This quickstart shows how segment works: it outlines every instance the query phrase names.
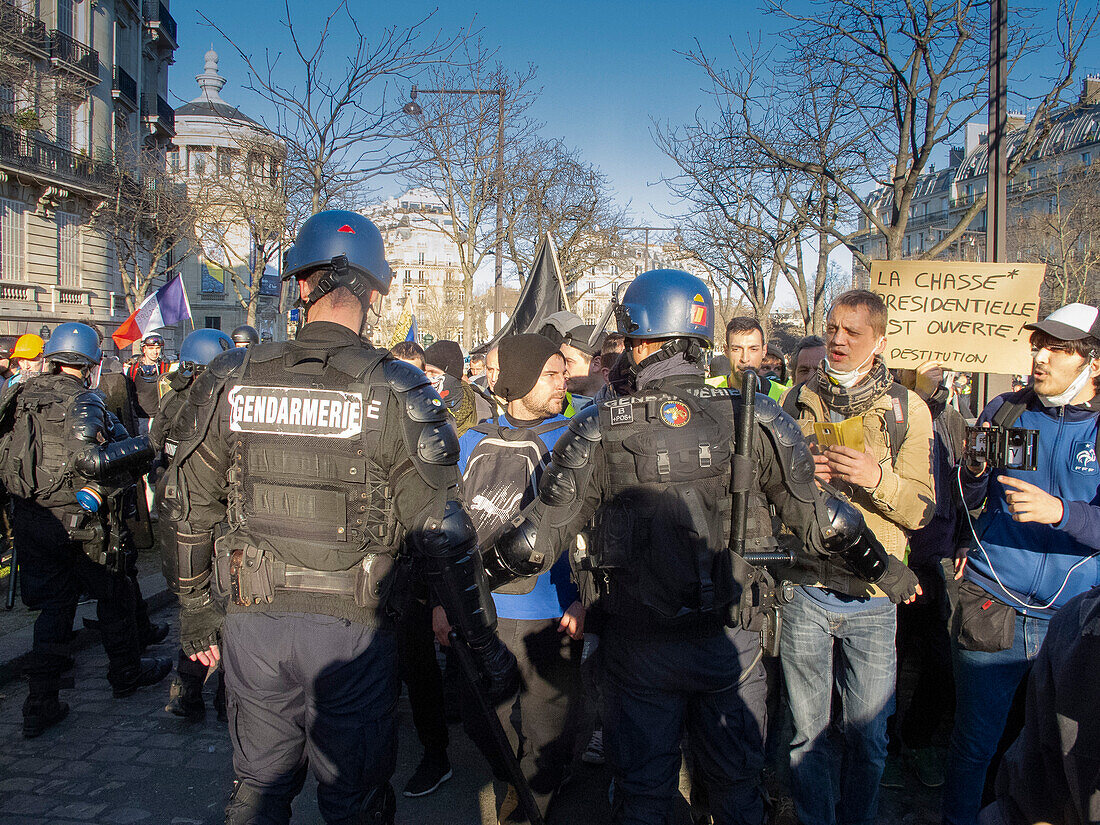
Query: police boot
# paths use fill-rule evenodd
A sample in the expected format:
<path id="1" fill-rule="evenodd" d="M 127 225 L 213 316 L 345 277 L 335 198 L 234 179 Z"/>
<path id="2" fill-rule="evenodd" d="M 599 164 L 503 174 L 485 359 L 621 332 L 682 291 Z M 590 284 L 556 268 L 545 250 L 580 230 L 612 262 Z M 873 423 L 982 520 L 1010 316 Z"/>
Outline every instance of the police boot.
<path id="1" fill-rule="evenodd" d="M 207 669 L 202 663 L 193 661 L 180 650 L 177 660 L 177 675 L 170 688 L 169 700 L 164 710 L 174 715 L 185 718 L 189 721 L 197 721 L 205 715 L 205 705 L 202 694 L 203 684 Z"/>
<path id="2" fill-rule="evenodd" d="M 27 696 L 23 706 L 23 723 L 22 732 L 24 738 L 33 738 L 40 735 L 53 725 L 64 719 L 68 714 L 70 708 L 67 703 L 59 701 L 57 692 Z"/>
<path id="3" fill-rule="evenodd" d="M 356 825 L 393 825 L 396 809 L 396 796 L 388 782 L 371 791 L 365 799 L 361 807 L 356 820 Z"/>
<path id="4" fill-rule="evenodd" d="M 166 639 L 170 631 L 170 627 L 168 623 L 156 623 L 148 622 L 145 627 L 140 630 L 139 639 L 140 646 L 143 651 L 147 648 L 161 643 Z"/>
<path id="5" fill-rule="evenodd" d="M 136 692 L 141 687 L 148 686 L 158 683 L 172 671 L 172 662 L 170 658 L 164 657 L 146 657 L 138 659 L 137 663 L 123 669 L 113 674 L 109 673 L 108 679 L 112 686 L 114 698 L 125 698 Z"/>

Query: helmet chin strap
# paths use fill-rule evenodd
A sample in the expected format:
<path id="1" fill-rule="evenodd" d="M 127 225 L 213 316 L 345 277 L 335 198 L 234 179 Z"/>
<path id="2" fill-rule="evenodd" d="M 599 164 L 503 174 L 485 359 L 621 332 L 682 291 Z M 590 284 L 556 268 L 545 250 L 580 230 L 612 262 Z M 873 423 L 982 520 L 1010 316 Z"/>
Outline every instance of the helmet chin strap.
<path id="1" fill-rule="evenodd" d="M 314 304 L 323 297 L 341 287 L 348 289 L 365 305 L 369 302 L 371 287 L 364 279 L 350 269 L 348 258 L 344 255 L 338 255 L 331 260 L 331 268 L 326 271 L 305 300 L 299 298 L 295 305 L 304 309 L 306 317 Z"/>
<path id="2" fill-rule="evenodd" d="M 665 341 L 658 350 L 645 358 L 639 363 L 635 362 L 632 350 L 628 350 L 632 374 L 636 377 L 639 372 L 646 367 L 669 359 L 678 354 L 683 353 L 688 361 L 697 363 L 702 360 L 703 349 L 699 342 L 691 338 L 681 337 Z"/>

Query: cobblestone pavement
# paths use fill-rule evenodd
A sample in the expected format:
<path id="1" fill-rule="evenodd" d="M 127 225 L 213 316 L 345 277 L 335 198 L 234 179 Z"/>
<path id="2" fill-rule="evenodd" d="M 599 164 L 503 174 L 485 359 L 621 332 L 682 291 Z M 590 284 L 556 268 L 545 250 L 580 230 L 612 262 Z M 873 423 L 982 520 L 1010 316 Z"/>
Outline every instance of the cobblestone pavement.
<path id="1" fill-rule="evenodd" d="M 26 740 L 21 737 L 21 708 L 28 689 L 18 679 L 0 687 L 0 825 L 125 825 L 132 823 L 176 825 L 214 825 L 222 822 L 222 813 L 232 780 L 231 749 L 225 726 L 217 722 L 212 707 L 203 723 L 188 723 L 163 712 L 169 680 L 122 700 L 112 699 L 105 675 L 107 661 L 100 645 L 79 650 L 74 675 L 76 687 L 61 694 L 72 708 L 69 717 L 37 739 Z M 398 824 L 491 825 L 494 821 L 494 790 L 484 763 L 457 725 L 452 727 L 451 759 L 456 776 L 436 793 L 420 799 L 398 798 Z M 575 777 L 560 796 L 549 825 L 609 822 L 608 770 L 578 763 Z M 879 822 L 915 825 L 938 823 L 939 793 L 921 788 L 910 772 L 906 789 L 884 791 Z M 399 792 L 421 755 L 405 700 L 399 706 L 401 729 L 398 768 L 392 784 Z M 321 823 L 311 782 L 294 804 L 294 823 Z M 689 825 L 685 802 L 678 806 L 674 825 Z M 155 615 L 160 621 L 175 621 L 175 610 L 164 608 Z M 170 643 L 151 652 L 173 655 Z"/>

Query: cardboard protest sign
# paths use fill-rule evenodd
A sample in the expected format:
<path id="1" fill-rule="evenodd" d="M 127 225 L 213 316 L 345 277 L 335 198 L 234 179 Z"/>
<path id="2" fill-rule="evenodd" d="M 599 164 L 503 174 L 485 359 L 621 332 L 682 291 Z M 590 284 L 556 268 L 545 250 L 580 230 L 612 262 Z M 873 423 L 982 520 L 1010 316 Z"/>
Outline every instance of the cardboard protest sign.
<path id="1" fill-rule="evenodd" d="M 1030 371 L 1029 332 L 1022 327 L 1037 320 L 1040 288 L 1046 271 L 1044 264 L 925 261 L 872 261 L 869 288 L 885 300 L 888 311 L 886 364 L 895 368 L 915 368 L 926 361 L 938 361 L 948 370 L 1008 374 L 1018 374 Z"/>

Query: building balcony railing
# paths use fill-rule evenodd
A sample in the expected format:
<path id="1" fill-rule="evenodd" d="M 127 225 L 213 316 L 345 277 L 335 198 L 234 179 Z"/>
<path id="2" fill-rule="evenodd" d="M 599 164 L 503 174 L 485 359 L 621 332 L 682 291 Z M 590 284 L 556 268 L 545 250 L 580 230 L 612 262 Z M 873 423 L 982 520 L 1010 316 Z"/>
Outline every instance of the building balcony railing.
<path id="1" fill-rule="evenodd" d="M 96 50 L 66 34 L 57 30 L 51 30 L 50 35 L 50 53 L 51 61 L 57 66 L 74 72 L 91 83 L 96 84 L 100 81 L 99 68 L 99 56 Z"/>
<path id="2" fill-rule="evenodd" d="M 178 48 L 177 31 L 177 23 L 160 0 L 145 0 L 144 7 L 144 15 L 147 27 L 152 34 L 158 46 L 173 51 Z"/>
<path id="3" fill-rule="evenodd" d="M 117 100 L 124 102 L 132 109 L 136 109 L 138 100 L 136 80 L 117 64 L 114 68 L 112 87 L 112 96 Z"/>
<path id="4" fill-rule="evenodd" d="M 36 176 L 44 176 L 63 183 L 99 191 L 109 190 L 113 170 L 111 165 L 67 150 L 47 141 L 0 127 L 0 166 Z"/>
<path id="5" fill-rule="evenodd" d="M 26 302 L 35 300 L 37 296 L 37 291 L 34 285 L 26 283 L 7 281 L 0 281 L 0 301 Z"/>
<path id="6" fill-rule="evenodd" d="M 13 0 L 0 0 L 0 43 L 10 48 L 30 52 L 41 57 L 47 57 L 50 52 L 49 38 L 44 23 L 36 17 L 16 7 Z"/>
<path id="7" fill-rule="evenodd" d="M 159 95 L 143 95 L 142 113 L 143 119 L 155 130 L 160 130 L 165 137 L 175 137 L 175 118 L 174 111 L 170 104 Z"/>

